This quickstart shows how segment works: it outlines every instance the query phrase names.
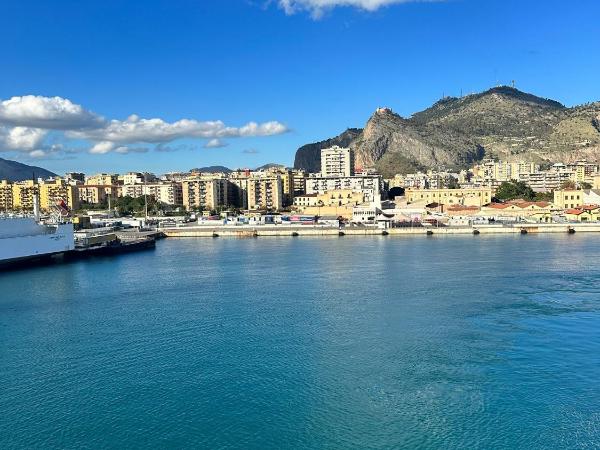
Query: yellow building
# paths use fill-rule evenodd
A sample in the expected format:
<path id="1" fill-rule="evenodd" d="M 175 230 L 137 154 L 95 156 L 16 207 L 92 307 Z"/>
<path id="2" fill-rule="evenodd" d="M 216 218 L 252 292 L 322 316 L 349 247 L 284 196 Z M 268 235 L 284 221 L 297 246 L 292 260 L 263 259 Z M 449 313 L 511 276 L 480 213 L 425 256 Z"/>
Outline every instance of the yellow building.
<path id="1" fill-rule="evenodd" d="M 283 206 L 289 206 L 293 204 L 294 197 L 295 191 L 295 183 L 296 171 L 286 168 L 282 166 L 272 167 L 264 171 L 264 174 L 268 174 L 270 176 L 276 176 L 278 175 L 281 179 L 283 198 Z M 252 175 L 260 175 L 260 172 L 256 172 Z"/>
<path id="2" fill-rule="evenodd" d="M 99 204 L 107 201 L 108 197 L 115 198 L 120 195 L 119 194 L 120 187 L 108 185 L 79 185 L 77 186 L 80 202 L 92 204 Z"/>
<path id="3" fill-rule="evenodd" d="M 568 221 L 572 221 L 585 222 L 600 221 L 600 206 L 594 205 L 582 205 L 581 207 L 575 208 L 565 210 L 565 215 Z"/>
<path id="4" fill-rule="evenodd" d="M 407 189 L 405 194 L 408 203 L 413 203 L 417 202 L 426 204 L 435 203 L 443 205 L 453 205 L 458 204 L 468 206 L 482 206 L 490 203 L 493 195 L 493 190 L 490 188 L 472 188 L 470 189 Z"/>
<path id="5" fill-rule="evenodd" d="M 247 192 L 248 198 L 247 202 L 249 210 L 266 210 L 277 211 L 281 209 L 283 205 L 283 190 L 281 177 L 277 175 L 275 176 L 266 176 L 252 177 L 248 179 L 248 188 Z"/>
<path id="6" fill-rule="evenodd" d="M 334 191 L 327 191 L 321 194 L 307 194 L 294 198 L 294 207 L 300 213 L 306 215 L 343 217 L 348 219 L 352 219 L 354 207 L 362 204 L 366 202 L 366 197 L 364 192 L 355 192 L 351 190 L 338 190 Z"/>
<path id="7" fill-rule="evenodd" d="M 584 192 L 581 190 L 554 190 L 554 205 L 561 209 L 570 209 L 577 208 L 584 204 Z"/>
<path id="8" fill-rule="evenodd" d="M 553 209 L 556 209 L 551 203 L 542 201 L 538 202 L 533 202 L 518 200 L 501 203 L 492 203 L 481 208 L 480 215 L 484 217 L 493 218 L 507 217 L 516 218 L 528 219 L 544 223 L 552 221 Z"/>
<path id="9" fill-rule="evenodd" d="M 226 179 L 219 177 L 199 177 L 182 181 L 182 198 L 183 206 L 188 210 L 198 209 L 211 210 L 227 205 L 228 192 L 228 184 Z"/>
<path id="10" fill-rule="evenodd" d="M 62 179 L 57 177 L 53 180 L 47 180 L 39 184 L 40 204 L 40 208 L 43 210 L 49 210 L 55 206 L 63 202 L 67 205 L 69 209 L 77 209 L 79 206 L 79 193 L 77 187 L 69 184 Z"/>
<path id="11" fill-rule="evenodd" d="M 283 198 L 283 205 L 287 206 L 292 204 L 294 199 L 294 174 L 292 170 L 285 169 L 280 173 L 282 186 Z"/>
<path id="12" fill-rule="evenodd" d="M 102 174 L 97 174 L 86 178 L 85 184 L 92 185 L 114 185 L 118 184 L 119 180 L 118 179 L 118 175 L 112 174 L 100 173 Z"/>
<path id="13" fill-rule="evenodd" d="M 9 211 L 13 209 L 13 193 L 12 188 L 13 190 L 12 184 L 6 180 L 2 180 L 0 183 L 0 211 Z"/>
<path id="14" fill-rule="evenodd" d="M 307 194 L 294 198 L 294 206 L 298 208 L 332 206 L 344 206 L 349 205 L 354 206 L 365 202 L 365 194 L 362 192 L 355 192 L 351 190 L 338 190 L 334 191 L 330 191 L 320 194 Z"/>
<path id="15" fill-rule="evenodd" d="M 34 198 L 39 192 L 39 188 L 36 182 L 32 180 L 27 180 L 25 181 L 13 183 L 12 187 L 13 201 L 13 209 L 18 210 L 33 210 Z"/>

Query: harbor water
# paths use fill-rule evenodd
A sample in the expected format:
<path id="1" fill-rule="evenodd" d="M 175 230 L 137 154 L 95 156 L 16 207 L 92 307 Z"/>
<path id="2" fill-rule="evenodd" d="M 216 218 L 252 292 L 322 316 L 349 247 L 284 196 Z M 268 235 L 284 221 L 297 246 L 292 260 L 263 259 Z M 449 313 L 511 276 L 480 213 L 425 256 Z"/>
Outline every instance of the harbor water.
<path id="1" fill-rule="evenodd" d="M 216 239 L 169 239 L 157 242 L 155 250 L 0 273 L 0 448 L 238 448 L 383 449 L 394 448 L 496 449 L 600 448 L 600 235 L 514 235 L 510 236 L 282 238 Z"/>

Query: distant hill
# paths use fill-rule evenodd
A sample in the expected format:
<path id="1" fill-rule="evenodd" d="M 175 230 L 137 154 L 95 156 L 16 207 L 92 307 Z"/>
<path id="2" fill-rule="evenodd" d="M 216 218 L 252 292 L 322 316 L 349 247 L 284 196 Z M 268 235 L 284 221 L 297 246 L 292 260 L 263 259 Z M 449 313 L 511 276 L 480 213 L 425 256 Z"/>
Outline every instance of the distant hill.
<path id="1" fill-rule="evenodd" d="M 347 146 L 355 149 L 356 167 L 375 167 L 386 177 L 421 169 L 463 169 L 484 158 L 498 158 L 509 161 L 522 160 L 541 163 L 568 162 L 580 159 L 600 162 L 600 102 L 569 108 L 556 101 L 542 98 L 506 86 L 502 86 L 460 98 L 448 97 L 442 99 L 430 107 L 406 119 L 387 108 L 379 108 L 368 121 L 364 129 L 350 129 L 335 138 L 300 147 L 296 153 L 295 168 L 304 168 L 315 172 L 320 170 L 320 149 L 333 145 Z"/>
<path id="2" fill-rule="evenodd" d="M 256 168 L 256 170 L 265 170 L 273 168 L 285 168 L 285 165 L 274 163 L 268 163 Z"/>
<path id="3" fill-rule="evenodd" d="M 190 171 L 195 171 L 205 173 L 230 173 L 233 171 L 232 170 L 224 166 L 205 166 L 207 167 L 195 168 Z"/>
<path id="4" fill-rule="evenodd" d="M 39 178 L 39 177 L 44 178 L 54 177 L 58 175 L 45 169 L 36 166 L 32 166 L 17 162 L 0 158 L 0 180 L 21 181 L 32 179 L 32 177 Z"/>

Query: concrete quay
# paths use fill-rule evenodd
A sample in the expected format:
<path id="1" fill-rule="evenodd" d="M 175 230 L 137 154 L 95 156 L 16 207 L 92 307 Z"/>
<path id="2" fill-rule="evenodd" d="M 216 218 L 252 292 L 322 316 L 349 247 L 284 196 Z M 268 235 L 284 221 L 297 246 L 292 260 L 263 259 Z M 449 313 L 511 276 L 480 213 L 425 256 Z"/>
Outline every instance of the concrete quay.
<path id="1" fill-rule="evenodd" d="M 169 238 L 226 237 L 244 238 L 251 237 L 268 237 L 341 236 L 422 235 L 437 236 L 475 234 L 522 234 L 561 233 L 600 232 L 600 224 L 571 224 L 525 224 L 503 225 L 481 225 L 466 227 L 407 227 L 383 229 L 372 227 L 347 227 L 340 229 L 336 227 L 314 226 L 307 225 L 301 226 L 228 226 L 223 225 L 214 227 L 206 226 L 191 226 L 161 229 L 164 235 Z"/>

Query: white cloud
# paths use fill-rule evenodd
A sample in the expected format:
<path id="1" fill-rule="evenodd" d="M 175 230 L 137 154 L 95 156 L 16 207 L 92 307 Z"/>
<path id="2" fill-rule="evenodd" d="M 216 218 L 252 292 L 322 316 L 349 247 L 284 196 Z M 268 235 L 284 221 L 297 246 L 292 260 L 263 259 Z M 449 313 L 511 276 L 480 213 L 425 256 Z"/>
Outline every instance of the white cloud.
<path id="1" fill-rule="evenodd" d="M 107 141 L 103 141 L 96 143 L 89 151 L 89 153 L 96 154 L 105 154 L 110 152 L 114 150 L 116 146 L 115 143 Z"/>
<path id="2" fill-rule="evenodd" d="M 200 121 L 193 119 L 182 119 L 171 123 L 159 118 L 144 119 L 132 114 L 125 120 L 108 120 L 64 98 L 27 95 L 0 101 L 0 150 L 14 150 L 30 152 L 43 145 L 44 137 L 52 130 L 64 133 L 65 138 L 91 141 L 90 154 L 104 154 L 114 151 L 120 153 L 141 152 L 141 147 L 130 147 L 126 144 L 143 143 L 160 144 L 186 138 L 208 139 L 211 148 L 224 146 L 219 138 L 238 138 L 276 135 L 289 131 L 286 126 L 276 121 L 260 123 L 250 122 L 240 127 L 229 127 L 221 121 Z"/>
<path id="3" fill-rule="evenodd" d="M 279 0 L 279 6 L 289 15 L 302 11 L 309 11 L 314 18 L 319 18 L 328 10 L 341 6 L 358 8 L 367 11 L 375 11 L 382 7 L 394 4 L 411 3 L 422 1 L 437 1 L 435 0 Z"/>
<path id="4" fill-rule="evenodd" d="M 43 158 L 46 156 L 46 152 L 43 150 L 39 149 L 29 152 L 28 154 L 31 158 L 40 159 L 38 158 Z"/>
<path id="5" fill-rule="evenodd" d="M 225 147 L 229 144 L 225 142 L 224 142 L 217 138 L 213 138 L 204 145 L 205 148 L 221 148 Z"/>
<path id="6" fill-rule="evenodd" d="M 59 97 L 48 97 L 28 95 L 26 96 L 16 96 L 0 102 L 0 123 L 11 126 L 59 130 L 72 130 L 98 127 L 104 125 L 104 119 L 92 112 L 85 109 L 81 106 L 73 103 L 69 100 Z"/>
<path id="7" fill-rule="evenodd" d="M 206 138 L 211 139 L 225 137 L 247 137 L 276 135 L 286 132 L 287 128 L 279 122 L 268 122 L 261 124 L 251 122 L 239 128 L 229 127 L 220 121 L 209 121 L 201 122 L 196 120 L 184 119 L 171 123 L 158 118 L 150 119 L 141 119 L 136 116 L 130 116 L 126 121 L 113 120 L 104 127 L 95 129 L 67 132 L 68 137 L 98 141 L 108 141 L 118 143 L 126 143 L 139 142 L 154 143 L 167 142 L 182 138 Z"/>
<path id="8" fill-rule="evenodd" d="M 0 132 L 0 145 L 7 150 L 15 150 L 30 151 L 36 148 L 40 145 L 48 131 L 35 128 L 31 128 L 18 126 L 13 128 L 1 127 Z"/>

